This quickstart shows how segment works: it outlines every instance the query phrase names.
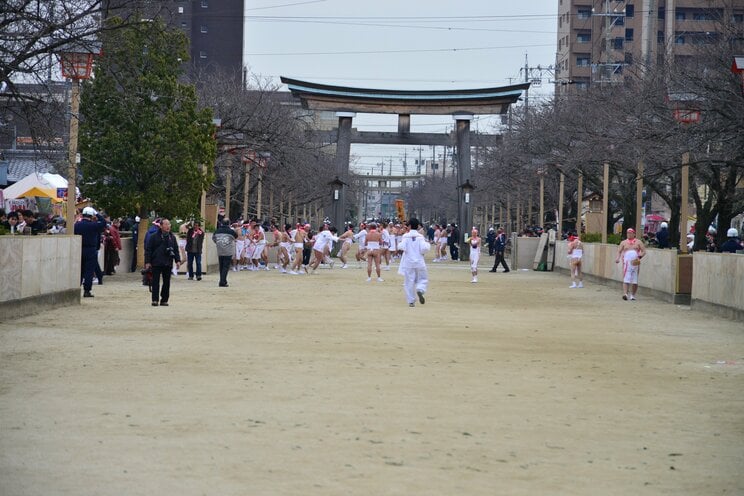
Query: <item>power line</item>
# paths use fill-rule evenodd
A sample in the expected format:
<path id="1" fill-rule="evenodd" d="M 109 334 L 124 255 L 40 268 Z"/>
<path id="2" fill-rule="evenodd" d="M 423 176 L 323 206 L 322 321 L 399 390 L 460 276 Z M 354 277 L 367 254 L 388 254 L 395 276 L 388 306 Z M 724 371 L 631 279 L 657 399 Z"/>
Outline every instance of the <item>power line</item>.
<path id="1" fill-rule="evenodd" d="M 254 53 L 246 53 L 245 56 L 299 56 L 322 55 L 352 55 L 375 54 L 402 53 L 414 53 L 453 52 L 480 51 L 506 49 L 523 48 L 542 47 L 555 46 L 555 42 L 550 44 L 521 45 L 503 46 L 479 47 L 447 48 L 437 49 L 412 49 L 390 50 L 349 51 L 327 52 L 294 52 Z"/>

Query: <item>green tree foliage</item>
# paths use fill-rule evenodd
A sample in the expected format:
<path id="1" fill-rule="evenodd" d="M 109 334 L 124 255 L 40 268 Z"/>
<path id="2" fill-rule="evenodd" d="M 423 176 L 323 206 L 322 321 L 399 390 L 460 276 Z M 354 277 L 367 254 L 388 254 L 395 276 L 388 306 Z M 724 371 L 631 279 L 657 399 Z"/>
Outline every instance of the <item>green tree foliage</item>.
<path id="1" fill-rule="evenodd" d="M 81 167 L 83 175 L 81 191 L 113 215 L 136 212 L 143 217 L 151 211 L 163 216 L 188 216 L 198 213 L 199 193 L 211 183 L 216 148 L 211 110 L 198 108 L 194 86 L 180 83 L 181 63 L 188 58 L 188 39 L 178 30 L 168 30 L 160 20 L 144 24 L 106 32 L 103 41 L 103 56 L 97 61 L 94 78 L 87 82 L 82 91 L 80 138 Z"/>

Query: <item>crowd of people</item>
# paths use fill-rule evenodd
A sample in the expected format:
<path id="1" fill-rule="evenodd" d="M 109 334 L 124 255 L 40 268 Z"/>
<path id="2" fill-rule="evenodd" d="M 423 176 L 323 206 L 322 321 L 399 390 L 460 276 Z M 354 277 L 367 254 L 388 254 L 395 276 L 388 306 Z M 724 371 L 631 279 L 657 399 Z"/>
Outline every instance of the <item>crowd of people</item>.
<path id="1" fill-rule="evenodd" d="M 211 239 L 216 248 L 219 262 L 219 287 L 228 287 L 228 274 L 232 271 L 269 271 L 272 265 L 282 274 L 294 275 L 315 274 L 320 267 L 334 268 L 334 257 L 339 258 L 341 270 L 351 267 L 349 256 L 353 243 L 359 244 L 355 255 L 358 268 L 366 268 L 367 281 L 384 282 L 382 271 L 391 271 L 391 263 L 398 260 L 409 305 L 414 307 L 416 296 L 422 304 L 428 283 L 424 254 L 433 248 L 433 263 L 459 259 L 459 227 L 455 224 L 431 224 L 425 227 L 413 218 L 406 222 L 387 221 L 362 223 L 356 233 L 353 225 L 347 223 L 341 233 L 326 220 L 314 231 L 309 223 L 300 222 L 279 226 L 259 223 L 256 219 L 230 221 L 221 217 Z M 154 306 L 168 306 L 171 276 L 176 275 L 181 263 L 187 263 L 188 280 L 202 281 L 202 258 L 206 234 L 199 221 L 182 223 L 177 235 L 172 232 L 170 220 L 158 218 L 153 221 L 144 235 L 144 260 Z M 103 275 L 113 275 L 120 264 L 119 252 L 122 248 L 120 231 L 132 229 L 135 248 L 139 217 L 113 219 L 87 206 L 76 217 L 74 233 L 82 236 L 81 279 L 85 297 L 92 297 L 92 284 L 103 284 Z M 510 272 L 505 256 L 508 240 L 503 228 L 489 227 L 485 239 L 474 226 L 463 242 L 469 244 L 471 283 L 478 283 L 478 265 L 483 244 L 487 245 L 489 256 L 495 256 L 492 271 Z M 623 300 L 636 300 L 640 262 L 646 253 L 646 245 L 630 227 L 617 250 L 616 264 L 622 262 Z M 64 219 L 40 216 L 29 210 L 6 213 L 0 210 L 0 224 L 9 234 L 67 234 Z M 583 288 L 582 262 L 584 251 L 583 243 L 575 233 L 567 232 L 566 237 L 572 288 Z M 735 253 L 744 249 L 744 245 L 736 228 L 727 229 L 727 240 L 718 246 L 712 241 L 716 233 L 711 227 L 705 238 L 710 241 L 706 250 Z M 665 249 L 670 243 L 667 223 L 663 222 L 650 245 Z M 102 270 L 98 262 L 100 250 L 104 251 Z M 541 229 L 533 229 L 526 235 L 538 235 Z M 136 247 L 131 268 L 136 268 Z M 275 253 L 273 262 L 268 258 Z"/>

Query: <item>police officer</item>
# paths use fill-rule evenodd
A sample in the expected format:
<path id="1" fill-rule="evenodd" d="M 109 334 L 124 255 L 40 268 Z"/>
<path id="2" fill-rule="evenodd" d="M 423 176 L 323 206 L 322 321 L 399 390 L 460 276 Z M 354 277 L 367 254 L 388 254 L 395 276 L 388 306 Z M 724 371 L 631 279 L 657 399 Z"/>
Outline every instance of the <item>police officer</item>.
<path id="1" fill-rule="evenodd" d="M 82 219 L 74 224 L 74 234 L 82 236 L 82 249 L 81 266 L 83 277 L 83 284 L 84 292 L 83 297 L 91 297 L 95 296 L 91 293 L 93 276 L 97 263 L 97 256 L 101 233 L 102 233 L 106 225 L 105 219 L 91 207 L 85 207 L 82 212 Z"/>

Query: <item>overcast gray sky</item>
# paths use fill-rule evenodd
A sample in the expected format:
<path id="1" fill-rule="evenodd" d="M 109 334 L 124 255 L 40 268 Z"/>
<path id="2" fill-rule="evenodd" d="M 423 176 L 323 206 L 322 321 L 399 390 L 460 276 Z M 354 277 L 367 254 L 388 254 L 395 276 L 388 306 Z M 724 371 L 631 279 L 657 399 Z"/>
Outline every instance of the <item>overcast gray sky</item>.
<path id="1" fill-rule="evenodd" d="M 277 79 L 283 76 L 323 83 L 358 87 L 404 89 L 449 89 L 503 86 L 523 80 L 525 74 L 519 74 L 527 56 L 531 67 L 552 65 L 555 61 L 558 0 L 369 0 L 250 0 L 246 2 L 245 62 L 253 74 Z M 439 132 L 452 127 L 452 119 L 446 116 L 428 117 L 412 116 L 412 131 Z M 360 115 L 353 121 L 356 128 L 369 130 L 395 130 L 396 117 Z M 384 156 L 399 157 L 403 147 L 376 147 L 373 155 L 366 148 L 352 150 L 356 154 L 370 155 L 363 162 L 372 163 Z M 530 92 L 531 102 L 550 93 L 552 76 L 546 74 L 541 88 L 534 87 Z M 473 127 L 485 131 L 493 127 L 494 119 L 484 119 L 473 122 Z"/>

